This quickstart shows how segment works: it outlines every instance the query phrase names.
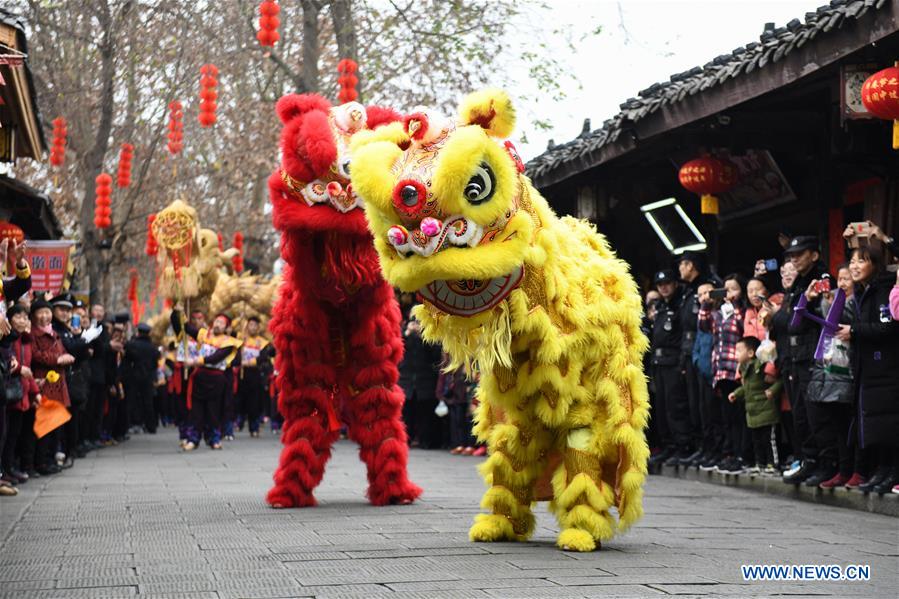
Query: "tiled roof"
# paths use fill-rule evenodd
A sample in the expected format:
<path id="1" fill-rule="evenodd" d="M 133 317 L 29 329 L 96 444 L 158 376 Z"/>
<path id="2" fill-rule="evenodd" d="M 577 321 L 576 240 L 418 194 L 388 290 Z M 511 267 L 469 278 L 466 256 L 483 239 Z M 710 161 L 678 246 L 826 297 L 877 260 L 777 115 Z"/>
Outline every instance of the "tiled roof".
<path id="1" fill-rule="evenodd" d="M 527 162 L 527 174 L 533 179 L 538 179 L 564 164 L 577 160 L 583 156 L 617 140 L 622 132 L 622 123 L 636 122 L 666 106 L 682 101 L 686 97 L 705 91 L 727 81 L 763 68 L 779 61 L 795 49 L 799 48 L 817 36 L 839 28 L 851 20 L 860 18 L 869 11 L 881 9 L 889 0 L 832 0 L 829 4 L 805 15 L 805 22 L 794 19 L 781 28 L 767 24 L 759 40 L 738 48 L 731 53 L 718 56 L 706 64 L 671 76 L 669 81 L 655 84 L 639 92 L 638 97 L 629 99 L 620 105 L 621 112 L 603 123 L 601 128 L 591 131 L 587 119 L 583 131 L 576 139 L 560 145 L 551 145 L 544 153 Z"/>

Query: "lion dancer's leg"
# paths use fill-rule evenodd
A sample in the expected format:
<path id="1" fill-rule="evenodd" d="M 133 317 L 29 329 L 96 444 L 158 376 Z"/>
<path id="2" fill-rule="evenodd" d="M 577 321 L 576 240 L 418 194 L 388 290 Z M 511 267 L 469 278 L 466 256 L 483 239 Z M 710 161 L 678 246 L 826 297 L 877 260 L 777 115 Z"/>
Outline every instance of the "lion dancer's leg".
<path id="1" fill-rule="evenodd" d="M 350 323 L 345 384 L 347 388 L 347 411 L 350 416 L 349 437 L 360 445 L 360 457 L 367 467 L 369 485 L 367 495 L 372 505 L 383 505 L 412 503 L 423 491 L 408 479 L 407 472 L 408 447 L 406 430 L 402 418 L 404 395 L 398 384 L 398 364 L 402 355 L 403 346 L 400 334 L 400 313 L 392 289 L 382 281 L 357 307 L 358 320 Z"/>
<path id="2" fill-rule="evenodd" d="M 284 288 L 275 311 L 272 329 L 275 335 L 277 382 L 279 393 L 278 407 L 284 421 L 281 439 L 284 446 L 274 478 L 274 486 L 267 495 L 267 503 L 278 508 L 311 506 L 316 504 L 313 492 L 322 479 L 326 463 L 330 456 L 330 450 L 339 433 L 332 427 L 333 417 L 332 396 L 336 378 L 335 369 L 330 360 L 330 346 L 327 335 L 328 317 L 313 301 L 304 301 L 294 289 Z"/>
<path id="3" fill-rule="evenodd" d="M 613 485 L 603 481 L 602 461 L 598 447 L 598 428 L 583 427 L 570 430 L 563 442 L 563 461 L 554 474 L 552 482 L 554 495 L 550 508 L 557 516 L 561 530 L 556 544 L 565 550 L 584 551 L 593 551 L 600 540 L 612 538 L 615 530 L 615 521 L 609 511 L 615 500 L 615 492 Z M 606 473 L 611 474 L 614 481 L 614 473 Z"/>
<path id="4" fill-rule="evenodd" d="M 546 458 L 551 445 L 551 439 L 546 430 L 536 424 L 536 417 L 514 411 L 502 411 L 491 405 L 491 382 L 482 378 L 482 387 L 478 389 L 479 399 L 475 430 L 479 440 L 487 443 L 489 458 L 479 467 L 488 489 L 481 500 L 481 507 L 491 513 L 477 515 L 469 533 L 470 540 L 484 542 L 507 541 L 525 541 L 533 532 L 536 523 L 530 507 L 535 500 L 534 489 L 535 483 L 546 462 Z"/>

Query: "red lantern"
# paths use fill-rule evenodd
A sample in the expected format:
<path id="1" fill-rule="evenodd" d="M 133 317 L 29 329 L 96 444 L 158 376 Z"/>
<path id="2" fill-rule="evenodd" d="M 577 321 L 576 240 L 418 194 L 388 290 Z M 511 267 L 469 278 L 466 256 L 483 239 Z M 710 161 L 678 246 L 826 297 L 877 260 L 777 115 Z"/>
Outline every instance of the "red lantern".
<path id="1" fill-rule="evenodd" d="M 893 149 L 899 149 L 899 62 L 894 66 L 880 71 L 872 75 L 866 80 L 861 89 L 862 101 L 867 110 L 878 118 L 893 121 L 893 134 L 892 145 Z"/>
<path id="2" fill-rule="evenodd" d="M 18 226 L 7 221 L 0 221 L 0 241 L 6 239 L 20 243 L 25 240 L 24 231 Z"/>
<path id="3" fill-rule="evenodd" d="M 147 239 L 145 251 L 147 256 L 156 256 L 158 253 L 158 243 L 153 233 L 152 226 L 156 216 L 154 213 L 147 216 Z"/>
<path id="4" fill-rule="evenodd" d="M 181 103 L 177 100 L 170 103 L 169 107 L 170 111 L 168 141 L 167 147 L 169 152 L 173 155 L 180 153 L 183 148 L 183 111 Z"/>
<path id="5" fill-rule="evenodd" d="M 65 159 L 65 150 L 67 135 L 67 126 L 66 119 L 62 117 L 57 117 L 53 122 L 53 139 L 50 154 L 50 161 L 53 166 L 58 167 L 63 166 Z"/>
<path id="6" fill-rule="evenodd" d="M 277 2 L 270 0 L 265 0 L 260 5 L 259 29 L 256 37 L 262 47 L 272 47 L 280 38 L 279 34 L 277 30 L 280 24 L 278 16 L 280 9 Z"/>
<path id="7" fill-rule="evenodd" d="M 701 195 L 701 214 L 718 214 L 718 201 L 714 194 L 724 193 L 732 188 L 736 183 L 736 169 L 732 164 L 712 157 L 705 157 L 693 160 L 684 164 L 679 171 L 679 179 L 682 186 L 688 190 Z"/>
<path id="8" fill-rule="evenodd" d="M 95 203 L 95 213 L 94 224 L 99 229 L 105 229 L 111 226 L 111 191 L 112 179 L 110 175 L 106 173 L 102 173 L 95 178 L 95 192 L 96 196 Z"/>
<path id="9" fill-rule="evenodd" d="M 351 59 L 343 59 L 338 64 L 338 71 L 340 74 L 338 78 L 338 83 L 340 87 L 338 98 L 341 103 L 346 103 L 356 100 L 358 96 L 356 89 L 358 83 L 358 79 L 354 73 L 357 71 L 357 63 Z"/>
<path id="10" fill-rule="evenodd" d="M 244 270 L 243 257 L 244 237 L 242 233 L 238 231 L 234 234 L 233 243 L 233 247 L 239 250 L 238 254 L 232 258 L 232 264 L 235 272 L 240 273 Z"/>
<path id="11" fill-rule="evenodd" d="M 216 123 L 217 95 L 216 87 L 219 85 L 217 80 L 218 70 L 213 64 L 206 64 L 201 67 L 200 90 L 200 111 L 198 117 L 200 123 L 202 127 L 208 127 Z"/>
<path id="12" fill-rule="evenodd" d="M 117 186 L 120 188 L 125 188 L 130 186 L 131 180 L 132 163 L 133 155 L 133 146 L 128 143 L 123 143 L 121 147 L 120 154 L 117 178 Z"/>

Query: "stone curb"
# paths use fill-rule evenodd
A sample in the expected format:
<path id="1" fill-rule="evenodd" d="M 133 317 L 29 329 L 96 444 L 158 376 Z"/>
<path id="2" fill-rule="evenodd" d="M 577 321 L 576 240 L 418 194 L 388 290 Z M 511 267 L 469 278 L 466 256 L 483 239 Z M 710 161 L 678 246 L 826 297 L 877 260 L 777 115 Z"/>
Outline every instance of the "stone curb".
<path id="1" fill-rule="evenodd" d="M 899 517 L 899 494 L 886 494 L 882 496 L 875 494 L 867 494 L 843 488 L 828 490 L 802 485 L 786 484 L 778 477 L 726 474 L 715 472 L 705 472 L 695 468 L 668 466 L 650 468 L 651 474 L 745 489 L 808 502 L 862 511 L 895 517 Z"/>

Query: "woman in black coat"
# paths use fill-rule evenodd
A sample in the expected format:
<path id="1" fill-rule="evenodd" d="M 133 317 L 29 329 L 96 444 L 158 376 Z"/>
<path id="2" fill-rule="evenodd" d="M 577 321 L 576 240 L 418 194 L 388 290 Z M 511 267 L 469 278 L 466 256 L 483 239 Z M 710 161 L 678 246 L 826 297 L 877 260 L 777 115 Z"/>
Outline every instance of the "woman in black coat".
<path id="1" fill-rule="evenodd" d="M 877 467 L 869 480 L 858 488 L 864 492 L 889 493 L 894 485 L 899 484 L 899 389 L 899 322 L 892 320 L 889 310 L 889 296 L 892 285 L 892 277 L 886 277 L 882 255 L 870 247 L 863 247 L 853 250 L 850 266 L 850 273 L 855 284 L 855 319 L 852 325 L 841 325 L 836 337 L 850 341 L 853 377 L 856 386 L 854 420 L 852 430 L 861 449 L 870 449 L 869 454 L 876 461 Z"/>

